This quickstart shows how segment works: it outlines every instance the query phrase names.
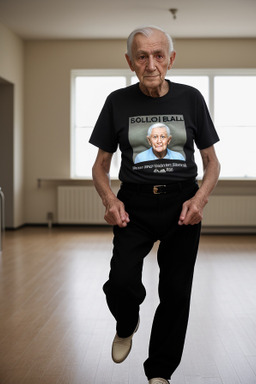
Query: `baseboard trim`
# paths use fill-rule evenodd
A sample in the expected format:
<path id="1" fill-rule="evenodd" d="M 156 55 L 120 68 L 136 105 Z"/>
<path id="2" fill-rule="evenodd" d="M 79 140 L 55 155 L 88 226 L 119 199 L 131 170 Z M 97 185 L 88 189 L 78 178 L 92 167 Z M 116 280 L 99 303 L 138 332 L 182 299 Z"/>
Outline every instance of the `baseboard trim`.
<path id="1" fill-rule="evenodd" d="M 256 226 L 202 226 L 202 234 L 225 234 L 229 235 L 230 234 L 235 234 L 240 235 L 238 234 L 245 235 L 250 234 L 255 235 L 256 233 Z"/>
<path id="2" fill-rule="evenodd" d="M 228 235 L 232 234 L 237 235 L 256 235 L 256 226 L 204 226 L 203 224 L 202 229 L 200 233 L 210 235 L 210 234 L 217 235 Z M 112 226 L 105 224 L 64 224 L 54 223 L 50 226 L 46 223 L 27 223 L 14 228 L 10 227 L 5 228 L 5 230 L 9 231 L 17 230 L 21 229 L 25 227 L 48 227 L 49 229 L 54 228 L 96 228 L 111 229 L 112 231 Z"/>

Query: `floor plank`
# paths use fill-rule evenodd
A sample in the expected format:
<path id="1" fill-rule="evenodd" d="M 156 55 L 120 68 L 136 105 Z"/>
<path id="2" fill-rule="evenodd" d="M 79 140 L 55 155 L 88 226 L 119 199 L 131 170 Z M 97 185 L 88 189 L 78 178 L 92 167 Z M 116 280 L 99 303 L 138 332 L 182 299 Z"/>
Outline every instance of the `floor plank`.
<path id="1" fill-rule="evenodd" d="M 147 292 L 147 296 L 141 308 L 141 325 L 134 338 L 133 349 L 128 359 L 122 364 L 117 365 L 112 362 L 110 353 L 115 324 L 106 306 L 102 288 L 108 274 L 112 243 L 112 234 L 109 228 L 25 228 L 15 231 L 7 231 L 4 236 L 3 251 L 0 256 L 0 384 L 147 384 L 143 369 L 143 362 L 146 358 L 152 319 L 158 300 L 157 294 L 158 272 L 156 261 L 157 244 L 146 259 L 144 267 L 143 279 Z M 201 240 L 194 281 L 189 325 L 183 359 L 171 382 L 175 384 L 256 384 L 256 236 L 211 236 L 203 235 Z"/>

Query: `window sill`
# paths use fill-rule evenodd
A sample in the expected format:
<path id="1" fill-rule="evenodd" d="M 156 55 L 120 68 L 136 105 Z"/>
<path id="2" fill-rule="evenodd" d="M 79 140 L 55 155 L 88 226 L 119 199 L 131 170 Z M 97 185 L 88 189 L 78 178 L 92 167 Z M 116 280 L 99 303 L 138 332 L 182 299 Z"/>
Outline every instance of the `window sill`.
<path id="1" fill-rule="evenodd" d="M 37 180 L 37 184 L 38 188 L 40 188 L 44 185 L 48 184 L 55 185 L 83 185 L 88 186 L 93 185 L 93 181 L 92 178 L 38 178 Z M 114 178 L 110 180 L 113 184 L 120 183 L 119 179 L 115 178 Z"/>

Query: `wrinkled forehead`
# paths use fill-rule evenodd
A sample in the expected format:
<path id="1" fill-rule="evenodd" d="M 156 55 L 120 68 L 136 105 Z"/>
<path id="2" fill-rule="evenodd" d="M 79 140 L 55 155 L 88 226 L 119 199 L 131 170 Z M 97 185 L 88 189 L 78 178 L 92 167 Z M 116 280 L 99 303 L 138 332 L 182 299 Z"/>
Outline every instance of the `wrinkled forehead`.
<path id="1" fill-rule="evenodd" d="M 135 51 L 141 50 L 144 51 L 150 51 L 153 49 L 154 51 L 159 50 L 159 51 L 163 50 L 167 50 L 168 52 L 169 46 L 168 41 L 166 35 L 162 32 L 154 29 L 150 35 L 145 35 L 140 32 L 135 35 L 133 40 L 132 49 Z"/>

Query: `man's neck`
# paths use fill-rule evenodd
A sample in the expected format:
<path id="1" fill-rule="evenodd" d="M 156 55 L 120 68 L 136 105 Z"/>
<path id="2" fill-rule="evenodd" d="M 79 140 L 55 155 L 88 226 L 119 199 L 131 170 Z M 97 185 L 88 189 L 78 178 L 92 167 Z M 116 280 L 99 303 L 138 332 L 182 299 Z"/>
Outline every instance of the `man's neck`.
<path id="1" fill-rule="evenodd" d="M 167 94 L 169 90 L 169 83 L 165 80 L 163 84 L 159 87 L 155 88 L 150 88 L 146 87 L 140 83 L 140 85 L 139 85 L 141 90 L 145 95 L 156 98 L 157 97 L 161 97 Z"/>

